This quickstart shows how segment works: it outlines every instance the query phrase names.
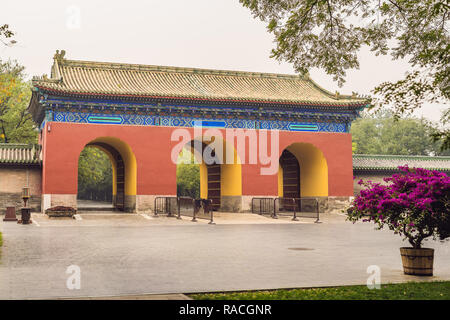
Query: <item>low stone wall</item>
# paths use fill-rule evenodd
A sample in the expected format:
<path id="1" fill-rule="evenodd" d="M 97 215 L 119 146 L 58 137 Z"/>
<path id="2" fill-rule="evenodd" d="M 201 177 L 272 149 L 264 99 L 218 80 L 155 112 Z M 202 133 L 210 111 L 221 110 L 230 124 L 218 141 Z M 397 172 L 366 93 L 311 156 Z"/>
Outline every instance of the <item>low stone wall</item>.
<path id="1" fill-rule="evenodd" d="M 320 212 L 331 213 L 339 213 L 343 210 L 347 209 L 352 201 L 353 197 L 342 197 L 330 196 L 326 198 L 328 199 L 321 199 L 320 202 Z"/>
<path id="2" fill-rule="evenodd" d="M 244 213 L 252 213 L 252 199 L 255 198 L 267 198 L 274 199 L 278 197 L 276 196 L 270 196 L 266 195 L 254 196 L 244 195 L 246 196 L 242 196 L 242 203 L 241 212 Z M 258 211 L 258 205 L 256 202 L 257 209 Z"/>
<path id="3" fill-rule="evenodd" d="M 20 209 L 24 205 L 23 201 L 21 197 L 21 193 L 8 193 L 0 192 L 0 214 L 5 214 L 7 207 L 16 207 L 16 213 L 19 213 Z M 27 202 L 27 206 L 31 208 L 33 212 L 41 212 L 41 198 L 36 196 L 32 196 Z"/>
<path id="4" fill-rule="evenodd" d="M 44 194 L 42 197 L 42 212 L 44 212 L 48 209 L 53 207 L 60 206 L 71 207 L 76 209 L 77 207 L 77 195 L 75 194 Z"/>
<path id="5" fill-rule="evenodd" d="M 368 173 L 370 172 L 355 172 L 354 175 L 354 194 L 355 196 L 359 194 L 362 189 L 365 187 L 357 183 L 361 180 L 362 180 L 366 182 L 369 181 L 376 183 L 386 184 L 386 182 L 384 182 L 383 178 L 389 177 L 393 174 L 391 173 L 375 172 Z"/>
<path id="6" fill-rule="evenodd" d="M 135 211 L 139 213 L 153 213 L 154 211 L 155 199 L 158 197 L 176 197 L 176 195 L 139 195 L 135 196 Z M 172 207 L 176 208 L 176 200 L 174 199 L 171 201 L 173 202 Z M 174 208 L 171 212 L 175 215 L 176 211 Z"/>
<path id="7" fill-rule="evenodd" d="M 33 212 L 37 212 L 41 211 L 41 170 L 40 166 L 32 166 L 28 167 L 9 165 L 4 165 L 0 167 L 0 213 L 4 214 L 6 211 L 6 207 L 11 206 L 16 207 L 16 212 L 23 206 L 22 193 L 22 188 L 26 186 L 30 188 L 31 199 L 28 200 L 27 205 L 31 207 Z"/>

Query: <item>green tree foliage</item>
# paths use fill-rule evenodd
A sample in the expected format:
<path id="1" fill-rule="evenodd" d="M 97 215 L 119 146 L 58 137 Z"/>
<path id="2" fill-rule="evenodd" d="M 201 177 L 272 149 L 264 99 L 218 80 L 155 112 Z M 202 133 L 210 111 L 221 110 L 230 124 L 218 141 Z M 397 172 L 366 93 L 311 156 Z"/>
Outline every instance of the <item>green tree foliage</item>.
<path id="1" fill-rule="evenodd" d="M 24 80 L 24 67 L 20 66 L 16 61 L 10 61 L 4 62 L 0 61 L 0 141 L 7 143 L 36 143 L 38 134 L 35 124 L 32 120 L 31 116 L 27 111 L 28 104 L 30 100 L 31 92 L 31 85 Z"/>
<path id="2" fill-rule="evenodd" d="M 86 200 L 109 201 L 108 202 L 112 201 L 112 166 L 109 157 L 102 151 L 94 147 L 86 147 L 80 154 L 78 165 L 78 198 Z"/>
<path id="3" fill-rule="evenodd" d="M 450 151 L 442 151 L 440 147 L 441 141 L 435 143 L 430 135 L 433 130 L 433 125 L 429 121 L 412 117 L 406 117 L 395 120 L 393 116 L 385 112 L 383 113 L 367 114 L 353 122 L 351 130 L 355 154 L 378 154 L 401 155 L 449 155 Z"/>
<path id="4" fill-rule="evenodd" d="M 315 67 L 322 69 L 341 85 L 345 82 L 346 70 L 359 68 L 358 54 L 362 46 L 367 46 L 377 55 L 391 55 L 393 59 L 407 59 L 413 68 L 404 78 L 396 82 L 385 82 L 374 89 L 377 98 L 372 101 L 374 106 L 390 105 L 394 106 L 394 116 L 398 118 L 427 103 L 448 103 L 450 96 L 450 52 L 449 19 L 450 9 L 449 0 L 305 0 L 301 1 L 283 0 L 239 0 L 243 5 L 251 10 L 254 16 L 267 23 L 268 30 L 275 36 L 276 47 L 272 51 L 272 56 L 278 60 L 293 63 L 295 70 L 303 74 Z M 445 142 L 441 145 L 445 148 L 450 146 L 450 131 L 436 129 L 434 137 Z"/>
<path id="5" fill-rule="evenodd" d="M 193 153 L 189 149 L 183 149 L 178 158 L 177 169 L 176 173 L 177 177 L 177 196 L 186 196 L 194 198 L 200 198 L 200 171 L 199 165 L 196 161 Z"/>
<path id="6" fill-rule="evenodd" d="M 182 163 L 177 165 L 177 196 L 188 196 L 194 198 L 200 198 L 200 178 L 199 165 L 193 164 L 184 164 Z"/>
<path id="7" fill-rule="evenodd" d="M 447 138 L 450 136 L 450 107 L 443 112 L 441 119 L 441 123 L 443 124 L 443 129 L 437 129 L 433 128 L 432 135 L 433 141 L 437 142 L 439 141 L 443 141 L 441 147 L 442 150 L 450 150 L 450 139 Z"/>
<path id="8" fill-rule="evenodd" d="M 0 25 L 0 42 L 6 46 L 10 46 L 16 43 L 17 42 L 13 39 L 10 39 L 15 35 L 14 32 L 9 29 L 9 25 L 7 24 L 2 24 L 4 25 Z"/>

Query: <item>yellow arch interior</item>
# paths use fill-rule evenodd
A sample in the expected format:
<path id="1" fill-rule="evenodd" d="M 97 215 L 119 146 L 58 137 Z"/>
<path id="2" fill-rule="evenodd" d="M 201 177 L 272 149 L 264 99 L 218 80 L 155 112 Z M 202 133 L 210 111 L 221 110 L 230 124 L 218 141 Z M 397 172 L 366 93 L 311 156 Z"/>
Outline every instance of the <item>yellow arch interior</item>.
<path id="1" fill-rule="evenodd" d="M 326 159 L 321 150 L 311 144 L 305 143 L 295 143 L 286 148 L 286 149 L 295 155 L 299 163 L 300 169 L 300 193 L 301 197 L 305 197 L 328 196 L 328 168 Z M 279 165 L 278 178 L 278 195 L 283 197 L 283 175 L 281 167 Z"/>
<path id="2" fill-rule="evenodd" d="M 208 186 L 207 167 L 206 165 L 203 161 L 200 165 L 199 163 L 200 179 L 200 197 L 203 199 L 207 199 L 208 197 Z"/>
<path id="3" fill-rule="evenodd" d="M 137 164 L 135 156 L 130 146 L 121 140 L 117 138 L 113 137 L 101 137 L 89 142 L 93 144 L 96 143 L 103 143 L 107 144 L 112 147 L 120 153 L 124 162 L 125 170 L 125 195 L 137 195 Z M 113 194 L 115 195 L 117 192 L 116 179 L 117 179 L 115 159 L 113 162 Z M 111 158 L 113 156 L 108 152 L 106 152 Z M 104 148 L 98 147 L 101 148 L 104 152 Z"/>
<path id="4" fill-rule="evenodd" d="M 226 155 L 226 151 L 233 155 L 233 163 L 229 164 L 225 163 L 221 165 L 221 196 L 237 196 L 242 195 L 242 171 L 241 162 L 236 150 L 231 144 L 227 144 L 226 141 L 223 141 L 223 154 Z"/>
<path id="5" fill-rule="evenodd" d="M 283 170 L 281 166 L 279 166 L 278 175 L 278 195 L 279 197 L 283 197 L 284 192 L 283 191 Z"/>

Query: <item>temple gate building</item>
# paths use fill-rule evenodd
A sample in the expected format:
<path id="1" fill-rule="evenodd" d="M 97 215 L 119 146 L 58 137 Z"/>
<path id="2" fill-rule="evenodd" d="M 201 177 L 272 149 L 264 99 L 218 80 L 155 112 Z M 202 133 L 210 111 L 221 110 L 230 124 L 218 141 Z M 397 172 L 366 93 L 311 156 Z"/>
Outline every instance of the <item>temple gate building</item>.
<path id="1" fill-rule="evenodd" d="M 39 126 L 42 163 L 42 210 L 58 205 L 77 207 L 77 174 L 80 152 L 87 146 L 99 148 L 110 157 L 113 169 L 113 192 L 114 204 L 117 209 L 131 212 L 152 210 L 155 196 L 177 196 L 176 165 L 170 156 L 180 140 L 173 141 L 173 130 L 182 129 L 192 138 L 189 144 L 195 152 L 194 145 L 201 146 L 197 153 L 202 154 L 215 139 L 203 140 L 210 128 L 223 135 L 223 149 L 233 152 L 233 163 L 200 164 L 201 197 L 212 199 L 218 210 L 240 212 L 249 211 L 252 197 L 320 197 L 324 208 L 336 201 L 347 201 L 353 194 L 352 143 L 349 131 L 352 122 L 368 104 L 367 98 L 330 93 L 313 82 L 308 76 L 215 70 L 67 60 L 64 51 L 56 52 L 50 76 L 33 77 L 33 92 L 29 107 L 34 120 Z M 240 129 L 257 133 L 261 143 L 261 133 L 267 131 L 268 153 L 271 149 L 271 133 L 277 131 L 279 139 L 277 168 L 274 174 L 261 174 L 261 170 L 270 166 L 259 158 L 255 164 L 249 161 L 251 151 L 248 142 L 244 154 L 236 149 L 236 140 L 228 141 L 225 133 L 228 129 Z"/>

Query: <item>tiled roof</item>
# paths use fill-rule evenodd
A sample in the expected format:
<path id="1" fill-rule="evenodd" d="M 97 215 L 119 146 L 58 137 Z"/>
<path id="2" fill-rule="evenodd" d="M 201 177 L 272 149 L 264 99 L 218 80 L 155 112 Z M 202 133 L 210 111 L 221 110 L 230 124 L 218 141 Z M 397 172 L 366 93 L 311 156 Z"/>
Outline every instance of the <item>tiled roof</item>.
<path id="1" fill-rule="evenodd" d="M 294 104 L 307 104 L 321 106 L 364 106 L 368 104 L 367 98 L 335 94 L 327 91 L 317 85 L 307 76 L 231 71 L 158 66 L 69 60 L 64 58 L 65 52 L 56 52 L 50 78 L 45 77 L 33 77 L 33 85 L 44 90 L 69 94 L 96 95 L 102 96 L 201 100 L 248 102 Z"/>
<path id="2" fill-rule="evenodd" d="M 42 161 L 41 146 L 37 145 L 23 144 L 11 144 L 9 143 L 5 144 L 1 143 L 0 146 L 0 164 L 40 164 Z"/>
<path id="3" fill-rule="evenodd" d="M 399 165 L 400 166 L 408 165 L 411 169 L 412 167 L 423 168 L 433 170 L 446 171 L 450 171 L 450 157 L 413 156 L 399 155 L 353 155 L 353 170 L 368 170 L 373 171 L 390 170 L 397 170 Z"/>

